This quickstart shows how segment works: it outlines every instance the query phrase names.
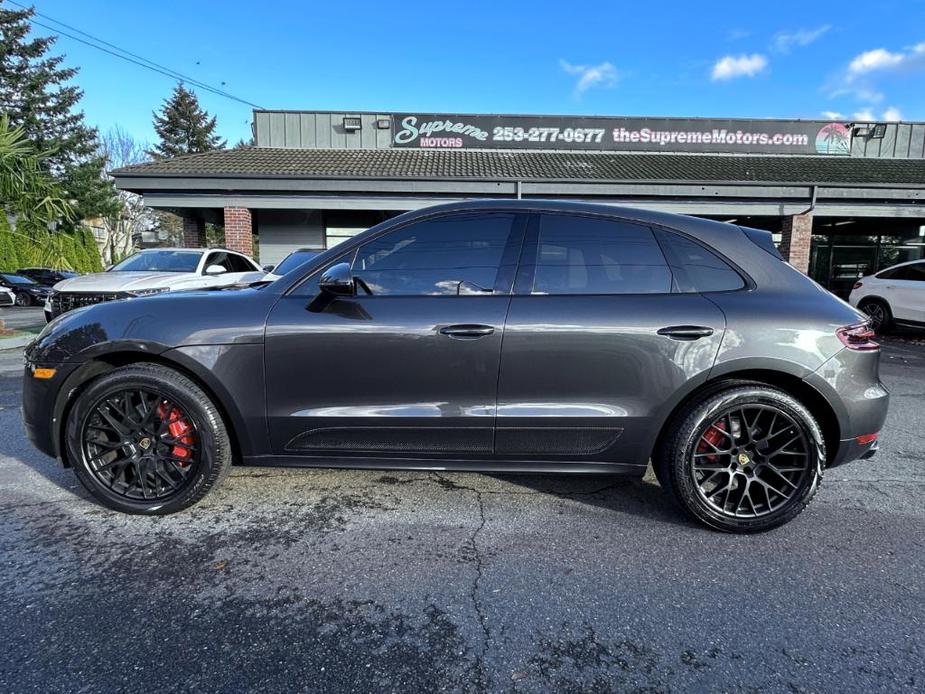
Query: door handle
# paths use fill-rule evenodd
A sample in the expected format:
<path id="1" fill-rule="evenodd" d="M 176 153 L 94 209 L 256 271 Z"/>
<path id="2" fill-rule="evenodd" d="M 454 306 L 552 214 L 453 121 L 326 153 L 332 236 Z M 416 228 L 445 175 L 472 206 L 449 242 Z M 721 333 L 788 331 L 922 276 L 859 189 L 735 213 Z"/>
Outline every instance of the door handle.
<path id="1" fill-rule="evenodd" d="M 704 326 L 680 325 L 682 326 L 670 326 L 659 329 L 656 334 L 682 341 L 691 341 L 712 335 L 714 331 L 712 328 Z"/>
<path id="2" fill-rule="evenodd" d="M 476 324 L 447 325 L 438 331 L 443 335 L 453 338 L 460 339 L 474 339 L 485 336 L 491 335 L 495 330 L 492 326 Z"/>

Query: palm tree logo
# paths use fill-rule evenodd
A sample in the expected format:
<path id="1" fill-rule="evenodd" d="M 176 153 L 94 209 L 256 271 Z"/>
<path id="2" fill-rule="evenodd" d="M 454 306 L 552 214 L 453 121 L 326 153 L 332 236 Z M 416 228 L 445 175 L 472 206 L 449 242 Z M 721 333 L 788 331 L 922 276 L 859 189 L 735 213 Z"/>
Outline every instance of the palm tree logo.
<path id="1" fill-rule="evenodd" d="M 844 125 L 840 123 L 829 123 L 821 128 L 817 134 L 815 141 L 815 148 L 818 153 L 825 154 L 846 155 L 850 153 L 850 146 L 851 134 L 849 129 Z"/>

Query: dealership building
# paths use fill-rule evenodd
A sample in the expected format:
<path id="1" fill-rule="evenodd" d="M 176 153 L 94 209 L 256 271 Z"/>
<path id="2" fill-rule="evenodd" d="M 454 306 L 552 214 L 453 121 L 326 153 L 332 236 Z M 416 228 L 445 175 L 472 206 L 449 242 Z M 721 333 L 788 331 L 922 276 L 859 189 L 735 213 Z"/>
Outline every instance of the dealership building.
<path id="1" fill-rule="evenodd" d="M 142 194 L 148 206 L 173 211 L 184 219 L 184 242 L 191 246 L 205 245 L 205 223 L 224 224 L 227 246 L 250 253 L 258 248 L 261 263 L 274 264 L 294 248 L 328 248 L 383 220 L 407 210 L 469 198 L 566 199 L 677 212 L 767 229 L 774 232 L 782 253 L 791 263 L 834 291 L 845 294 L 857 277 L 896 263 L 925 257 L 925 123 L 605 117 L 255 110 L 253 147 L 209 152 L 126 167 L 113 172 L 118 188 Z"/>

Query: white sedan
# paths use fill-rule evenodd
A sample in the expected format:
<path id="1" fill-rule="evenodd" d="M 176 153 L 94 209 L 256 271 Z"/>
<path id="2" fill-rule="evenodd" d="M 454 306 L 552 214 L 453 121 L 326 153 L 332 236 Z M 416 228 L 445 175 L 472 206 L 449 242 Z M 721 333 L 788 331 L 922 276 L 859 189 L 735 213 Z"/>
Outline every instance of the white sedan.
<path id="1" fill-rule="evenodd" d="M 106 301 L 155 294 L 172 290 L 208 288 L 259 280 L 266 274 L 253 260 L 242 254 L 225 249 L 156 248 L 143 250 L 123 260 L 102 273 L 87 274 L 62 281 L 56 284 L 45 305 L 45 318 L 49 320 L 69 310 Z"/>
<path id="2" fill-rule="evenodd" d="M 873 275 L 864 277 L 855 283 L 849 298 L 849 303 L 870 316 L 872 327 L 879 332 L 885 331 L 894 324 L 900 324 L 925 327 L 925 259 L 900 264 L 885 269 Z"/>

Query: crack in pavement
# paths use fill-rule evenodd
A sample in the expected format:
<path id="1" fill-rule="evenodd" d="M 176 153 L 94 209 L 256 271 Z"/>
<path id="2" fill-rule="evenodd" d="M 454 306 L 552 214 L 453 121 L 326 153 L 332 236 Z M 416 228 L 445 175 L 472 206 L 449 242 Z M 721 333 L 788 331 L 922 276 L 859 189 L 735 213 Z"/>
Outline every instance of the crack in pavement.
<path id="1" fill-rule="evenodd" d="M 475 494 L 479 512 L 479 523 L 467 541 L 474 558 L 475 574 L 469 594 L 480 627 L 483 633 L 482 645 L 476 656 L 470 671 L 475 671 L 475 682 L 477 691 L 487 691 L 487 675 L 484 662 L 492 639 L 487 620 L 482 607 L 480 592 L 480 586 L 483 576 L 484 560 L 478 546 L 478 536 L 485 527 L 487 521 L 484 506 L 483 491 L 475 488 L 459 484 L 434 472 L 435 481 L 446 490 L 467 491 Z"/>

